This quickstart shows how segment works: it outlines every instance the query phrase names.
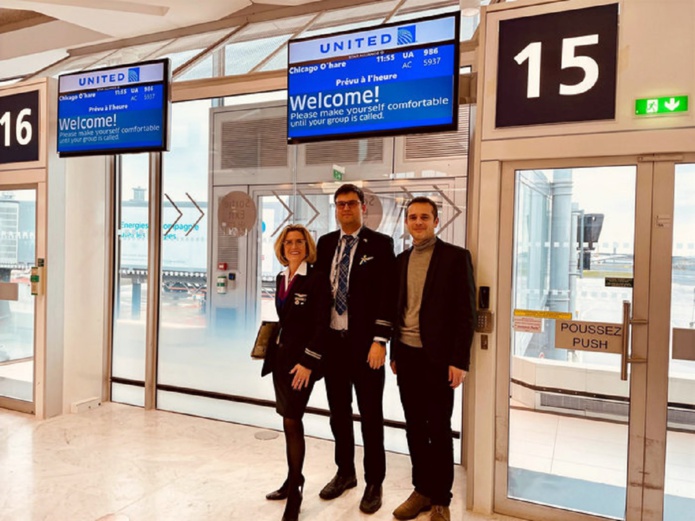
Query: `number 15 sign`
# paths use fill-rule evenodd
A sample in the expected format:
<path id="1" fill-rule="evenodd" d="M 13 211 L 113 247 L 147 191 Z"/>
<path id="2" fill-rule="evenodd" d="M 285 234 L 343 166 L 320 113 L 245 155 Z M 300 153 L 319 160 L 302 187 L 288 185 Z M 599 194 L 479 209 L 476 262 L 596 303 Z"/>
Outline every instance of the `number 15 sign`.
<path id="1" fill-rule="evenodd" d="M 615 116 L 618 13 L 618 3 L 600 6 L 501 21 L 499 28 L 498 74 L 496 116 L 496 127 L 522 126 L 526 125 L 611 119 Z"/>

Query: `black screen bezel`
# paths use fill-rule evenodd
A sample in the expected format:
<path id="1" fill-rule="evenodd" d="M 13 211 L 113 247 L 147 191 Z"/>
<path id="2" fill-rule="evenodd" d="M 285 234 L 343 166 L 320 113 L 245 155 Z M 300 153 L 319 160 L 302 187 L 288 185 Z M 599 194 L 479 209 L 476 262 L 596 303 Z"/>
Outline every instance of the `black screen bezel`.
<path id="1" fill-rule="evenodd" d="M 287 56 L 287 116 L 286 131 L 288 144 L 296 144 L 353 139 L 364 139 L 374 137 L 402 136 L 432 132 L 457 131 L 458 127 L 459 101 L 458 97 L 460 73 L 460 11 L 394 22 L 376 26 L 289 40 Z M 412 47 L 416 48 L 423 48 L 449 44 L 450 42 L 454 44 L 454 61 L 452 74 L 454 83 L 453 87 L 454 99 L 452 105 L 452 116 L 451 123 L 436 125 L 426 125 L 396 128 L 392 129 L 358 131 L 339 134 L 327 134 L 311 136 L 290 137 L 289 117 L 290 109 L 289 72 L 290 66 L 290 46 L 294 43 L 316 40 L 323 38 L 356 34 L 378 28 L 383 28 L 446 18 L 454 17 L 455 29 L 455 38 L 451 41 L 447 40 L 442 42 Z M 362 55 L 357 54 L 352 56 L 341 57 L 340 60 L 348 60 Z M 323 60 L 317 60 L 312 62 L 302 62 L 302 64 L 317 63 Z"/>
<path id="2" fill-rule="evenodd" d="M 58 77 L 58 90 L 56 132 L 56 150 L 60 158 L 93 156 L 100 155 L 113 155 L 150 152 L 165 152 L 169 150 L 170 144 L 170 134 L 169 123 L 171 114 L 171 73 L 170 60 L 167 58 L 134 63 L 124 64 L 65 74 Z M 163 63 L 163 80 L 159 82 L 143 83 L 137 86 L 163 85 L 162 114 L 162 132 L 163 138 L 161 147 L 141 147 L 105 148 L 80 151 L 60 151 L 58 147 L 59 134 L 57 126 L 60 119 L 60 83 L 61 79 L 93 72 L 103 72 L 131 67 L 147 65 Z M 123 85 L 105 88 L 92 88 L 79 91 L 71 91 L 75 93 L 123 88 Z"/>

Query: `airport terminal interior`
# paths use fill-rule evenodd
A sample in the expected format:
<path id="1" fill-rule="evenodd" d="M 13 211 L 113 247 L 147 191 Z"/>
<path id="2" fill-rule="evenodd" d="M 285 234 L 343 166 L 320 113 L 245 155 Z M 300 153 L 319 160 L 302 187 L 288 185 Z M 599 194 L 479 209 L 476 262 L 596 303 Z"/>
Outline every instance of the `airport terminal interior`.
<path id="1" fill-rule="evenodd" d="M 470 373 L 455 395 L 452 423 L 455 463 L 452 520 L 695 521 L 695 115 L 688 102 L 695 93 L 695 0 L 229 0 L 1 0 L 0 11 L 0 521 L 88 521 L 281 519 L 283 505 L 263 499 L 284 477 L 284 439 L 272 384 L 249 354 L 261 320 L 275 320 L 275 278 L 281 268 L 273 244 L 286 223 L 304 224 L 315 239 L 338 228 L 333 193 L 343 182 L 358 184 L 366 195 L 365 226 L 393 237 L 396 255 L 413 246 L 404 221 L 405 205 L 416 196 L 429 196 L 439 208 L 438 238 L 471 250 L 477 287 L 490 294 L 480 300 Z M 323 501 L 317 493 L 335 472 L 325 383 L 315 385 L 304 421 L 307 436 L 306 487 L 300 520 L 387 519 L 412 490 L 405 420 L 395 376 L 387 370 L 384 397 L 387 468 L 382 509 L 370 516 L 357 510 L 363 483 L 335 501 Z M 93 137 L 114 135 L 116 116 L 89 116 L 89 132 L 68 104 L 106 93 L 127 98 L 116 110 L 132 140 L 139 123 L 126 107 L 161 99 L 159 142 L 110 148 L 117 139 Z M 303 123 L 303 103 L 328 103 L 361 106 L 363 130 L 339 118 Z M 350 77 L 334 71 L 331 88 L 319 86 L 319 77 L 358 59 L 375 59 L 375 70 Z M 448 122 L 403 123 L 414 105 L 446 107 Z M 124 70 L 131 84 L 108 90 L 83 78 L 115 78 Z M 338 58 L 305 57 L 305 42 L 323 42 Z M 398 111 L 396 127 L 383 126 L 379 90 L 389 110 Z M 451 20 L 452 40 L 425 28 L 439 20 Z M 344 49 L 342 41 L 376 45 L 375 49 Z M 384 46 L 390 29 L 397 30 L 397 47 Z M 159 67 L 157 81 L 143 80 L 149 67 Z M 355 436 L 361 456 L 361 432 L 356 421 Z"/>

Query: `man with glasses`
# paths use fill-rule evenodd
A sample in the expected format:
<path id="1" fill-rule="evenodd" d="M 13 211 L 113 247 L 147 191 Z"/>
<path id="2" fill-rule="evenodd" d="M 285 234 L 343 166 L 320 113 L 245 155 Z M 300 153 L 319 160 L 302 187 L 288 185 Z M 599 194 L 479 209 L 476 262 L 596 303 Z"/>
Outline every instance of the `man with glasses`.
<path id="1" fill-rule="evenodd" d="M 335 461 L 338 468 L 335 477 L 321 490 L 320 497 L 327 500 L 339 497 L 344 491 L 357 485 L 354 457 L 355 448 L 352 414 L 352 390 L 354 386 L 360 416 L 364 447 L 364 465 L 366 486 L 359 509 L 366 513 L 375 513 L 381 506 L 385 464 L 383 413 L 384 368 L 386 352 L 385 344 L 391 333 L 392 295 L 388 288 L 395 265 L 393 239 L 363 226 L 363 217 L 366 210 L 364 194 L 360 188 L 352 184 L 344 184 L 334 194 L 335 210 L 340 229 L 319 238 L 317 268 L 330 276 L 334 300 L 331 316 L 329 342 L 324 351 L 325 382 L 330 412 L 330 423 L 335 442 Z"/>

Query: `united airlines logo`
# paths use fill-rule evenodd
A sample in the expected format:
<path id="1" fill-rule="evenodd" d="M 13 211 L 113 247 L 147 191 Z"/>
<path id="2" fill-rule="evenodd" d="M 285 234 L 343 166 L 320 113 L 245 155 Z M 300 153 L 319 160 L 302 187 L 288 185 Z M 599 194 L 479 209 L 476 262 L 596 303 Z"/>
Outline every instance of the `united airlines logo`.
<path id="1" fill-rule="evenodd" d="M 415 24 L 410 26 L 402 27 L 398 28 L 397 33 L 397 41 L 398 45 L 405 45 L 412 44 L 416 42 L 416 28 Z"/>
<path id="2" fill-rule="evenodd" d="M 128 69 L 128 81 L 131 82 L 136 82 L 140 81 L 140 69 L 138 68 L 132 68 Z"/>
<path id="3" fill-rule="evenodd" d="M 83 76 L 78 78 L 79 86 L 85 87 L 86 86 L 108 86 L 121 83 L 125 80 L 126 75 L 122 72 L 118 72 L 114 73 L 97 73 Z"/>
<path id="4" fill-rule="evenodd" d="M 392 35 L 387 33 L 382 33 L 382 34 L 338 40 L 334 40 L 329 42 L 320 44 L 320 52 L 324 54 L 334 52 L 367 50 L 372 47 L 388 45 L 392 40 Z"/>

